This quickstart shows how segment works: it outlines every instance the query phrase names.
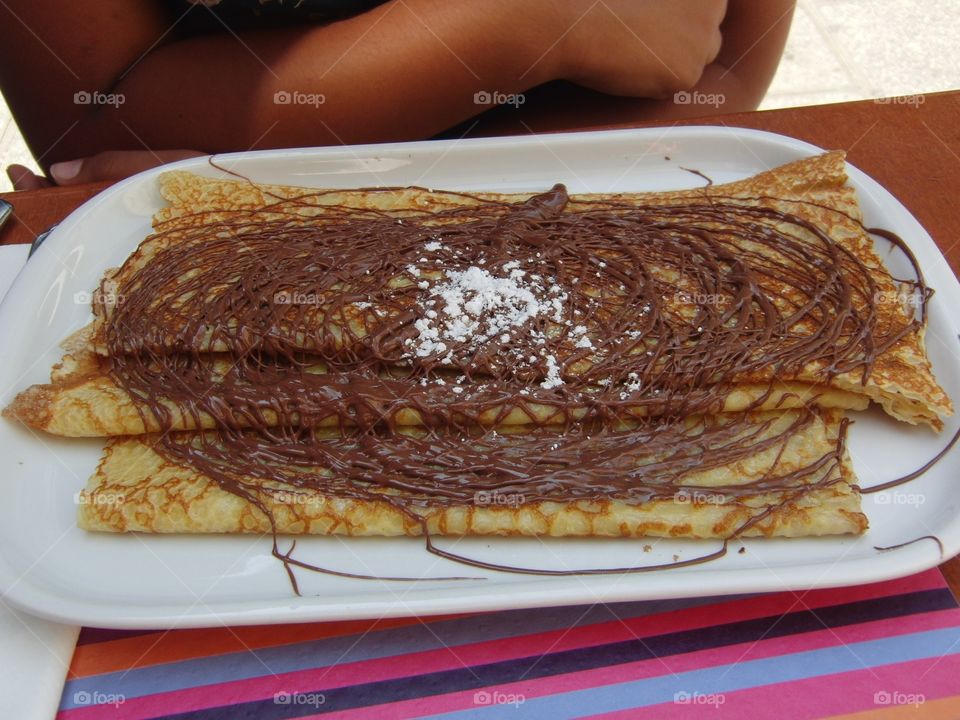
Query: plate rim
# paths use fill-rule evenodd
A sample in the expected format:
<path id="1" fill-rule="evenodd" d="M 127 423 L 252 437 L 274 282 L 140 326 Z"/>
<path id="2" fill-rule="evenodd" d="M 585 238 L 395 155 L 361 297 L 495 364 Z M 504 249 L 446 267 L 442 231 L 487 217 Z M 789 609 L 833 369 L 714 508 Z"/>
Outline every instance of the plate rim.
<path id="1" fill-rule="evenodd" d="M 487 596 L 444 596 L 438 600 L 423 595 L 400 602 L 380 592 L 369 601 L 343 606 L 347 600 L 336 600 L 334 605 L 299 598 L 229 602 L 215 601 L 210 607 L 175 615 L 163 605 L 128 607 L 125 615 L 115 616 L 110 612 L 115 606 L 71 598 L 65 610 L 62 596 L 19 579 L 0 545 L 0 599 L 15 608 L 53 621 L 134 629 L 168 627 L 202 627 L 220 623 L 241 624 L 278 623 L 485 611 L 573 604 L 601 600 L 607 602 L 701 596 L 704 589 L 689 581 L 684 590 L 638 595 L 636 588 L 626 585 L 588 596 L 577 586 L 556 588 L 504 586 L 500 603 Z M 469 139 L 251 151 L 214 155 L 218 163 L 272 158 L 280 161 L 294 158 L 401 153 L 413 155 L 426 149 L 529 146 L 544 143 L 560 144 L 625 139 L 653 142 L 668 138 L 717 136 L 759 141 L 800 153 L 815 154 L 825 150 L 809 142 L 770 131 L 721 125 L 688 125 Z M 960 532 L 954 532 L 942 558 L 924 542 L 888 556 L 888 562 L 865 563 L 863 559 L 833 561 L 832 568 L 850 569 L 848 576 L 837 572 L 811 583 L 789 582 L 789 588 L 825 588 L 887 580 L 930 569 L 960 551 Z M 69 214 L 36 253 L 38 257 L 68 250 L 72 232 L 97 206 L 149 183 L 162 172 L 180 169 L 210 168 L 206 157 L 188 159 L 139 173 L 102 191 Z M 753 580 L 733 587 L 707 587 L 710 595 L 788 590 L 785 580 L 822 567 L 821 561 L 766 568 L 749 568 Z M 943 259 L 942 251 L 912 213 L 879 182 L 847 162 L 848 181 L 859 190 L 863 187 L 889 204 L 884 210 L 893 212 Z M 42 273 L 42 262 L 30 263 L 20 272 L 0 305 L 0 332 L 7 328 L 16 312 L 17 300 L 35 276 Z M 828 538 L 829 542 L 862 542 L 861 538 Z M 956 292 L 960 292 L 960 283 L 953 277 Z M 959 517 L 951 525 L 960 526 Z"/>

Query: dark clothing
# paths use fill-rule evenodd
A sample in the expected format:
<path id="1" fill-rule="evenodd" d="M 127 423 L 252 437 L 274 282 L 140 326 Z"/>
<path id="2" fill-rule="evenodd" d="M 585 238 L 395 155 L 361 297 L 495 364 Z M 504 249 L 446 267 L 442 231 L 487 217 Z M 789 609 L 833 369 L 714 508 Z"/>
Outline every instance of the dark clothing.
<path id="1" fill-rule="evenodd" d="M 180 18 L 176 28 L 182 33 L 192 35 L 231 30 L 235 32 L 245 30 L 268 27 L 278 27 L 306 23 L 325 23 L 362 13 L 381 4 L 387 0 L 205 0 L 168 0 L 175 18 Z"/>

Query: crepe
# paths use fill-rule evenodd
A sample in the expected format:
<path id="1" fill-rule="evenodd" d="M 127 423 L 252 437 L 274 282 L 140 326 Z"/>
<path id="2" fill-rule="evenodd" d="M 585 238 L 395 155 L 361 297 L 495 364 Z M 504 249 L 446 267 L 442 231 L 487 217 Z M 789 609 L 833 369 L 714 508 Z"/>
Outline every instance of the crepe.
<path id="1" fill-rule="evenodd" d="M 439 250 L 460 224 L 480 223 L 493 239 L 518 236 L 527 211 L 549 217 L 558 194 L 463 193 L 412 188 L 322 191 L 166 173 L 160 191 L 169 204 L 154 216 L 155 232 L 117 269 L 109 270 L 94 297 L 94 322 L 64 342 L 66 354 L 47 383 L 22 391 L 3 413 L 40 430 L 67 436 L 108 436 L 104 457 L 79 498 L 79 527 L 106 532 L 328 534 L 359 536 L 469 535 L 723 538 L 746 536 L 792 537 L 862 533 L 868 526 L 845 444 L 845 411 L 865 409 L 872 400 L 897 419 L 939 428 L 953 406 L 933 375 L 911 304 L 924 285 L 894 280 L 877 255 L 845 176 L 843 154 L 834 152 L 792 163 L 740 182 L 679 192 L 571 196 L 561 212 L 574 225 L 602 215 L 612 236 L 625 212 L 647 213 L 656 228 L 687 224 L 687 207 L 698 208 L 691 243 L 709 235 L 729 260 L 720 270 L 734 275 L 751 263 L 770 298 L 761 313 L 789 344 L 815 344 L 818 321 L 847 312 L 817 358 L 797 368 L 784 361 L 757 364 L 751 345 L 725 356 L 708 354 L 729 326 L 695 327 L 707 314 L 694 297 L 712 282 L 710 258 L 670 262 L 637 253 L 620 239 L 594 252 L 588 245 L 563 258 L 575 270 L 535 280 L 544 305 L 561 296 L 588 300 L 580 317 L 523 317 L 507 329 L 523 339 L 536 329 L 551 355 L 489 335 L 493 350 L 448 363 L 433 346 L 423 350 L 412 319 L 426 310 L 418 298 L 467 268 L 489 279 L 481 257 L 418 265 L 419 245 L 370 281 L 348 253 L 376 259 L 376 231 L 414 223 Z M 280 270 L 256 255 L 257 233 L 269 227 L 264 243 L 336 231 L 354 218 L 372 222 L 357 249 L 331 241 L 311 255 L 286 256 Z M 338 276 L 307 304 L 276 298 L 311 290 L 290 280 L 285 271 Z M 630 274 L 642 275 L 651 289 L 671 288 L 651 317 L 628 289 Z M 223 268 L 261 265 L 256 294 Z M 463 488 L 509 493 L 520 500 L 503 505 L 465 496 Z M 851 353 L 830 355 L 829 342 L 854 348 L 868 359 L 837 372 Z M 761 346 L 767 328 L 731 311 L 730 324 L 743 324 Z M 801 277 L 807 267 L 833 272 L 822 292 Z M 786 245 L 766 247 L 758 238 L 769 229 L 784 233 Z M 290 312 L 249 313 L 272 299 Z M 191 251 L 222 246 L 207 265 Z M 723 213 L 743 212 L 741 225 L 725 224 Z M 704 440 L 708 430 L 727 438 L 722 446 Z M 875 338 L 895 337 L 872 356 Z M 705 347 L 707 361 L 683 365 Z M 544 476 L 540 461 L 559 468 Z M 209 460 L 220 451 L 226 466 Z"/>
<path id="2" fill-rule="evenodd" d="M 119 271 L 109 273 L 103 289 L 122 293 L 130 279 L 160 253 L 183 239 L 198 223 L 214 224 L 239 215 L 254 223 L 281 216 L 294 224 L 304 218 L 339 218 L 346 208 L 362 213 L 408 216 L 454 208 L 468 209 L 502 201 L 521 202 L 530 196 L 475 193 L 470 195 L 405 188 L 370 191 L 321 191 L 209 179 L 181 172 L 164 174 L 160 191 L 171 204 L 156 215 L 157 234 L 143 243 Z M 784 376 L 772 368 L 736 374 L 725 398 L 709 409 L 716 412 L 743 410 L 768 393 L 769 397 L 754 409 L 798 407 L 810 402 L 826 407 L 862 409 L 868 400 L 876 401 L 893 417 L 911 423 L 925 423 L 939 430 L 943 417 L 952 413 L 952 404 L 935 379 L 924 349 L 922 326 L 879 355 L 866 378 L 861 368 L 827 377 L 824 362 L 813 362 Z M 829 229 L 832 238 L 868 268 L 877 294 L 890 299 L 904 294 L 885 270 L 861 224 L 854 191 L 845 185 L 843 153 L 833 152 L 789 164 L 743 181 L 682 192 L 574 196 L 567 210 L 572 213 L 620 204 L 668 206 L 696 199 L 731 198 L 746 206 L 784 207 L 815 224 Z M 111 379 L 90 352 L 106 353 L 106 329 L 117 304 L 96 303 L 97 318 L 88 332 L 89 344 L 75 344 L 51 384 L 34 386 L 18 396 L 5 412 L 32 426 L 56 434 L 83 436 L 136 434 L 170 428 L 182 430 L 214 427 L 214 420 L 202 409 L 188 414 L 169 401 L 170 417 L 161 421 L 139 406 Z M 369 328 L 360 318 L 376 311 L 375 302 L 365 309 L 323 306 L 296 313 L 296 324 L 276 326 L 271 332 L 310 352 L 313 326 L 320 328 L 335 347 L 364 343 Z M 550 421 L 551 403 L 531 399 L 490 406 L 480 421 L 506 424 Z M 908 307 L 890 301 L 876 306 L 878 328 L 909 324 Z M 423 411 L 392 405 L 389 420 L 403 426 L 424 423 Z M 189 351 L 203 353 L 228 349 L 209 334 L 199 333 Z M 564 369 L 572 377 L 592 373 L 594 359 L 579 357 Z M 604 334 L 588 317 L 583 322 L 587 338 Z M 410 278 L 396 277 L 389 284 L 400 291 L 411 284 Z M 622 409 L 625 414 L 644 415 L 650 412 L 648 405 Z M 558 361 L 577 347 L 570 343 L 561 346 Z M 449 394 L 438 401 L 442 407 L 459 399 Z M 680 314 L 694 311 L 682 302 L 674 309 Z M 211 397 L 215 397 L 215 377 L 211 378 Z M 630 352 L 641 353 L 648 346 L 640 346 Z"/>
<path id="3" fill-rule="evenodd" d="M 167 399 L 162 404 L 169 417 L 160 418 L 138 403 L 112 380 L 104 368 L 104 360 L 89 350 L 86 338 L 89 329 L 85 329 L 65 343 L 67 353 L 53 371 L 51 384 L 32 386 L 19 394 L 2 413 L 36 429 L 66 437 L 101 437 L 146 434 L 170 429 L 181 430 L 215 429 L 218 423 L 213 415 L 195 407 L 193 411 Z M 403 427 L 425 425 L 445 416 L 461 424 L 473 422 L 488 427 L 547 424 L 585 418 L 595 398 L 586 393 L 582 403 L 565 406 L 562 413 L 553 405 L 541 403 L 519 394 L 507 401 L 490 404 L 480 414 L 457 413 L 457 407 L 469 407 L 472 400 L 468 385 L 449 384 L 431 388 L 430 403 L 409 402 L 408 382 L 385 379 L 380 394 L 379 420 Z M 865 410 L 870 400 L 862 395 L 833 388 L 795 382 L 776 382 L 772 384 L 745 383 L 729 390 L 715 408 L 715 412 L 786 409 L 810 406 L 855 410 Z M 225 356 L 211 365 L 209 396 L 214 397 L 223 378 L 237 363 Z M 649 414 L 648 407 L 640 402 L 642 393 L 636 393 L 638 401 L 632 404 L 630 398 L 618 402 L 618 414 L 624 417 L 643 417 Z M 345 421 L 350 424 L 350 418 L 332 408 L 328 414 L 316 417 L 311 424 L 316 427 L 338 427 Z M 318 382 L 336 382 L 322 364 L 309 368 Z M 276 412 L 265 410 L 262 421 L 276 427 L 280 420 Z M 250 418 L 240 413 L 235 413 L 235 427 L 251 427 Z M 294 405 L 302 400 L 292 391 L 285 401 Z M 301 424 L 300 414 L 292 413 L 292 421 Z M 452 388 L 468 389 L 456 394 Z"/>
<path id="4" fill-rule="evenodd" d="M 526 502 L 493 506 L 480 504 L 400 503 L 400 494 L 381 489 L 383 500 L 361 499 L 247 478 L 253 484 L 272 488 L 272 493 L 258 493 L 266 513 L 193 468 L 173 463 L 157 448 L 157 436 L 110 440 L 100 465 L 80 497 L 79 524 L 83 529 L 108 532 L 329 534 L 367 536 L 434 535 L 560 536 L 727 538 L 735 535 L 788 537 L 862 533 L 868 521 L 859 508 L 859 498 L 850 461 L 841 441 L 842 412 L 828 411 L 806 420 L 800 412 L 751 414 L 742 426 L 744 433 L 759 431 L 753 442 L 759 448 L 766 439 L 773 443 L 732 463 L 690 471 L 675 479 L 676 496 L 645 501 L 623 499 Z M 796 471 L 801 475 L 790 488 L 733 496 L 730 488 L 746 488 L 776 475 L 788 476 Z M 329 476 L 336 474 L 316 467 L 313 473 Z M 636 463 L 653 461 L 640 455 Z M 797 432 L 784 432 L 797 423 Z M 317 442 L 343 442 L 336 438 Z"/>

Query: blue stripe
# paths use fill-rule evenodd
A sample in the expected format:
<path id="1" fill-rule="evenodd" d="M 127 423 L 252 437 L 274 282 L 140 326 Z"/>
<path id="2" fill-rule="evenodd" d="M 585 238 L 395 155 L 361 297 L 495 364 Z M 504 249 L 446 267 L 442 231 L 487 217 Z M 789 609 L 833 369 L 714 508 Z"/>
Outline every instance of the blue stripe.
<path id="1" fill-rule="evenodd" d="M 65 684 L 60 710 L 75 708 L 73 697 L 76 692 L 121 694 L 128 699 L 160 692 L 173 692 L 188 688 L 311 669 L 340 664 L 382 658 L 474 643 L 613 621 L 619 618 L 623 620 L 716 603 L 720 598 L 708 597 L 544 609 L 540 608 L 493 613 L 423 624 L 373 631 L 368 642 L 359 642 L 360 635 L 351 635 L 206 657 L 70 680 Z M 729 602 L 744 600 L 748 595 L 722 599 Z"/>
<path id="2" fill-rule="evenodd" d="M 960 628 L 955 627 L 863 642 L 685 672 L 674 675 L 668 674 L 637 681 L 527 699 L 523 703 L 517 716 L 526 719 L 554 720 L 613 712 L 673 702 L 675 693 L 681 692 L 709 694 L 722 693 L 881 666 L 960 653 Z M 511 705 L 485 705 L 474 709 L 430 716 L 435 719 L 480 720 L 503 717 L 515 707 Z M 694 708 L 706 712 L 709 708 Z"/>
<path id="3" fill-rule="evenodd" d="M 395 678 L 365 682 L 360 673 L 353 684 L 337 687 L 325 687 L 321 678 L 303 690 L 322 691 L 325 701 L 319 711 L 328 713 L 356 708 L 382 706 L 418 698 L 507 686 L 519 680 L 562 675 L 705 649 L 822 630 L 826 627 L 850 626 L 864 622 L 958 607 L 948 588 L 826 606 L 814 613 L 808 610 L 658 634 L 645 634 L 644 639 L 621 640 L 583 647 L 417 674 L 415 665 L 411 665 L 411 674 Z M 304 705 L 279 705 L 270 699 L 257 699 L 164 716 L 164 720 L 235 720 L 243 716 L 260 720 L 282 720 L 314 714 L 315 708 Z M 655 616 L 646 623 L 655 626 Z"/>

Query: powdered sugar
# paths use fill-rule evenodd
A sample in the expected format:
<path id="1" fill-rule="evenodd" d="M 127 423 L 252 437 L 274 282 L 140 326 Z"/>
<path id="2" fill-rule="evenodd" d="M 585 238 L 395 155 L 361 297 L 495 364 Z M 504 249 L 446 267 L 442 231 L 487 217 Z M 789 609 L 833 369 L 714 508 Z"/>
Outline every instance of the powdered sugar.
<path id="1" fill-rule="evenodd" d="M 439 348 L 447 340 L 474 346 L 481 339 L 505 335 L 507 331 L 545 313 L 553 305 L 539 301 L 535 292 L 542 289 L 537 285 L 523 282 L 524 271 L 514 266 L 509 269 L 507 276 L 498 276 L 479 266 L 471 266 L 463 270 L 447 270 L 444 278 L 431 285 L 422 280 L 418 285 L 427 292 L 427 297 L 420 303 L 426 306 L 423 316 L 414 323 L 420 335 L 413 343 L 415 356 L 422 357 L 444 352 L 445 348 Z"/>
<path id="2" fill-rule="evenodd" d="M 535 320 L 547 320 L 557 324 L 564 323 L 563 311 L 567 295 L 556 283 L 545 288 L 544 277 L 524 271 L 519 260 L 512 260 L 499 267 L 480 267 L 487 264 L 478 259 L 477 264 L 461 269 L 446 269 L 440 277 L 429 282 L 421 280 L 416 284 L 423 292 L 417 300 L 421 310 L 414 324 L 417 336 L 406 341 L 409 358 L 440 356 L 441 363 L 453 364 L 453 352 L 471 354 L 490 341 L 507 346 L 522 334 L 526 348 L 510 348 L 517 362 L 545 363 L 546 377 L 541 386 L 548 389 L 564 384 L 556 358 L 536 349 L 536 345 L 544 345 L 546 339 L 542 331 L 529 331 L 528 325 Z M 581 347 L 592 347 L 584 326 L 577 326 L 576 333 Z M 413 277 L 421 276 L 410 271 Z"/>
<path id="3" fill-rule="evenodd" d="M 545 358 L 547 365 L 547 373 L 546 377 L 539 385 L 545 389 L 549 389 L 565 384 L 560 376 L 559 369 L 556 359 L 553 355 L 547 355 Z"/>

